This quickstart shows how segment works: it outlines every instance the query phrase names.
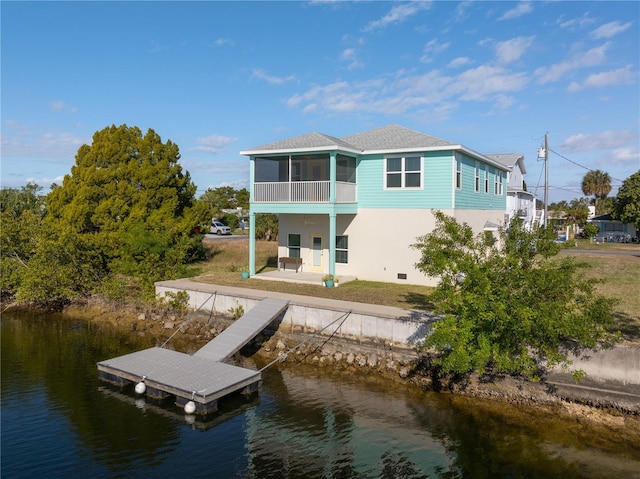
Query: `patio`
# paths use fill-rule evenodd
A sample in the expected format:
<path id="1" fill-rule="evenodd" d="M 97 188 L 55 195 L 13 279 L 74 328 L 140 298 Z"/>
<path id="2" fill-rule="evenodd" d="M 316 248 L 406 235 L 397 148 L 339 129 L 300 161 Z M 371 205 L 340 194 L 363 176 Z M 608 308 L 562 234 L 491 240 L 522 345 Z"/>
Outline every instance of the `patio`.
<path id="1" fill-rule="evenodd" d="M 307 272 L 297 272 L 290 270 L 286 271 L 282 270 L 274 270 L 266 272 L 259 273 L 252 277 L 252 278 L 264 280 L 286 282 L 304 284 L 322 285 L 323 273 Z M 343 284 L 347 282 L 356 280 L 356 276 L 337 276 L 339 279 L 339 284 Z"/>

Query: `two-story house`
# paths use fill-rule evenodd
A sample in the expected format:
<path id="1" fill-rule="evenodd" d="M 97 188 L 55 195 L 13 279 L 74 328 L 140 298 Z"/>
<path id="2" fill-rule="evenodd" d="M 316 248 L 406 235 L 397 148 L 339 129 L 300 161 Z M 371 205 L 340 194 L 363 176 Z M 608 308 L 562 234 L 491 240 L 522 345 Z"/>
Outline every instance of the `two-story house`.
<path id="1" fill-rule="evenodd" d="M 543 220 L 542 215 L 543 211 L 536 211 L 536 199 L 534 194 L 526 190 L 526 186 L 524 181 L 524 177 L 526 170 L 524 163 L 524 155 L 520 154 L 489 154 L 488 157 L 498 162 L 508 168 L 507 179 L 507 198 L 506 207 L 505 224 L 509 224 L 512 219 L 517 216 L 523 221 L 525 228 L 531 230 L 536 226 L 541 224 Z"/>
<path id="2" fill-rule="evenodd" d="M 438 210 L 470 225 L 477 233 L 503 226 L 506 208 L 506 181 L 508 168 L 496 160 L 463 146 L 396 125 L 389 125 L 342 138 L 336 138 L 320 133 L 311 133 L 243 151 L 250 159 L 250 225 L 249 264 L 250 274 L 255 276 L 255 214 L 272 213 L 279 215 L 279 256 L 301 258 L 304 270 L 351 276 L 364 280 L 432 285 L 437 281 L 425 276 L 414 267 L 421 256 L 412 246 L 418 237 L 431 232 L 435 226 L 433 211 Z"/>

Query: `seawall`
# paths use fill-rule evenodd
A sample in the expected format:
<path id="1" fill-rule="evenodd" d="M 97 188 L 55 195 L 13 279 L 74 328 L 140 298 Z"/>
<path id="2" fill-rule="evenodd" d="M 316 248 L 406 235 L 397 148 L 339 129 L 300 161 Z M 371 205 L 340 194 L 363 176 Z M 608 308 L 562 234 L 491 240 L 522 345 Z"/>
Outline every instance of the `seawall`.
<path id="1" fill-rule="evenodd" d="M 419 347 L 431 324 L 437 317 L 426 312 L 383 306 L 201 283 L 184 279 L 156 283 L 156 293 L 186 291 L 189 295 L 189 309 L 228 315 L 230 310 L 241 306 L 246 312 L 266 296 L 289 301 L 289 307 L 279 324 L 273 325 L 260 341 L 263 354 L 277 356 L 313 335 L 315 339 L 296 351 L 297 357 L 313 364 L 360 369 L 387 375 L 396 375 L 403 379 L 415 375 L 415 380 L 425 384 L 430 383 L 430 372 L 424 370 L 425 358 Z M 640 347 L 617 345 L 610 349 L 597 351 L 583 351 L 580 356 L 573 356 L 573 369 L 582 369 L 588 374 L 579 384 L 575 383 L 569 371 L 556 368 L 549 373 L 543 383 L 525 383 L 506 379 L 500 384 L 489 384 L 476 380 L 461 386 L 451 386 L 457 392 L 518 402 L 535 402 L 572 401 L 600 407 L 617 409 L 626 413 L 640 414 Z"/>

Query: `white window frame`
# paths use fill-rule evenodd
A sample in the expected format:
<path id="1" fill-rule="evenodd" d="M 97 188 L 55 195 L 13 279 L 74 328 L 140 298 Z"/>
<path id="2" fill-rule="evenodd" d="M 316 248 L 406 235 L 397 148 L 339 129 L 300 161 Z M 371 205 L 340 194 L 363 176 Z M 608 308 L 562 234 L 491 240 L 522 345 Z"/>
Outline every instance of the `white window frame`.
<path id="1" fill-rule="evenodd" d="M 480 192 L 480 165 L 478 161 L 476 159 L 475 164 L 475 192 Z"/>
<path id="2" fill-rule="evenodd" d="M 457 157 L 456 158 L 456 189 L 462 189 L 462 163 L 461 158 Z"/>
<path id="3" fill-rule="evenodd" d="M 489 172 L 487 168 L 488 167 L 484 167 L 484 193 L 487 194 L 489 193 Z"/>
<path id="4" fill-rule="evenodd" d="M 402 156 L 390 156 L 384 158 L 384 190 L 398 190 L 402 189 L 409 190 L 416 190 L 423 189 L 424 181 L 424 160 L 422 156 L 414 155 L 406 155 Z M 419 186 L 406 186 L 406 180 L 407 174 L 416 174 L 417 172 L 420 176 Z M 388 162 L 390 159 L 401 159 L 401 166 L 399 171 L 387 172 Z M 406 158 L 419 158 L 419 170 L 406 170 Z M 388 186 L 388 175 L 399 175 L 401 179 L 401 183 L 400 186 Z"/>
<path id="5" fill-rule="evenodd" d="M 503 182 L 502 173 L 499 169 L 495 171 L 494 193 L 499 196 L 503 195 Z"/>

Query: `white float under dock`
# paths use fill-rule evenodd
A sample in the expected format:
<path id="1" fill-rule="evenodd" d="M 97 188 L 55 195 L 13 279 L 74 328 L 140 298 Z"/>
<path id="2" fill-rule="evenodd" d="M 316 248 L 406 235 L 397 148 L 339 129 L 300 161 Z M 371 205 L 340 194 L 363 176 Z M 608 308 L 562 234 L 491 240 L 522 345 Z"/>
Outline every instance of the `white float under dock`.
<path id="1" fill-rule="evenodd" d="M 158 347 L 150 348 L 97 363 L 100 379 L 118 386 L 125 386 L 129 384 L 143 382 L 148 396 L 158 399 L 163 399 L 172 395 L 176 397 L 176 404 L 183 407 L 191 400 L 195 405 L 195 412 L 199 414 L 208 414 L 217 410 L 217 402 L 219 398 L 238 391 L 249 394 L 257 391 L 261 377 L 261 372 L 235 366 L 221 362 L 234 354 L 270 324 L 283 314 L 289 303 L 285 301 L 270 299 L 264 299 L 219 335 L 194 354 L 190 355 Z"/>

